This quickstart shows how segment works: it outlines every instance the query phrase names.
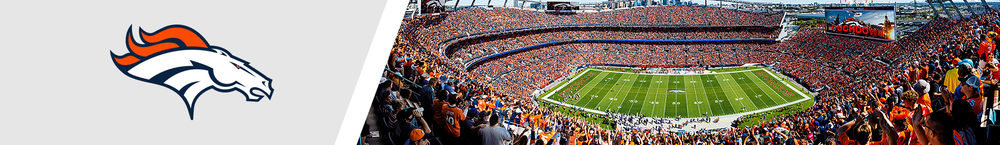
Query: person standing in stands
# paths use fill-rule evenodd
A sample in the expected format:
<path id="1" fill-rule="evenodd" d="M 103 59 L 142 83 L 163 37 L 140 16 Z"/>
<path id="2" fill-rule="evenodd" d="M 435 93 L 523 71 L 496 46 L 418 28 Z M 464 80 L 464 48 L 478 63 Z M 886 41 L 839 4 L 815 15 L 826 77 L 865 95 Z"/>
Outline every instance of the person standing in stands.
<path id="1" fill-rule="evenodd" d="M 464 106 L 460 106 L 459 103 L 464 102 L 459 98 L 449 98 L 449 104 L 443 105 L 440 109 L 440 113 L 444 118 L 441 120 L 444 130 L 447 134 L 442 136 L 442 140 L 447 144 L 450 143 L 454 143 L 461 135 L 461 130 L 460 121 L 467 119 L 464 113 L 463 115 L 463 111 Z"/>
<path id="2" fill-rule="evenodd" d="M 959 88 L 958 88 L 962 95 L 955 98 L 956 100 L 961 99 L 967 101 L 972 108 L 972 111 L 978 119 L 982 114 L 983 110 L 983 106 L 985 99 L 981 96 L 982 92 L 981 87 L 981 81 L 975 74 L 969 74 L 964 77 L 965 81 L 963 81 Z M 968 67 L 968 65 L 963 65 L 963 67 Z"/>
<path id="3" fill-rule="evenodd" d="M 910 91 L 904 92 L 901 96 L 902 101 L 903 99 L 903 107 L 909 111 L 912 111 L 920 109 L 925 114 L 921 114 L 925 116 L 932 112 L 930 106 L 926 106 L 926 104 L 916 103 L 920 102 L 921 98 L 919 97 L 919 93 L 915 92 L 917 91 Z"/>
<path id="4" fill-rule="evenodd" d="M 434 101 L 432 106 L 434 111 L 431 116 L 433 125 L 432 128 L 433 128 L 435 132 L 443 132 L 444 128 L 447 123 L 445 123 L 445 115 L 442 114 L 443 112 L 442 108 L 450 104 L 446 101 L 448 101 L 448 94 L 446 91 L 442 90 L 437 90 L 435 94 L 437 99 Z"/>
<path id="5" fill-rule="evenodd" d="M 478 128 L 475 128 L 477 121 L 481 118 L 479 114 L 480 112 L 474 106 L 470 104 L 475 101 L 465 100 L 465 107 L 468 108 L 466 119 L 459 122 L 460 126 L 460 131 L 461 135 L 458 142 L 461 144 L 476 145 L 480 143 L 479 138 L 477 135 Z M 473 96 L 469 98 L 474 98 Z"/>
<path id="6" fill-rule="evenodd" d="M 430 128 L 426 122 L 422 117 L 422 113 L 414 108 L 411 108 L 400 112 L 397 115 L 397 120 L 399 120 L 397 124 L 396 133 L 400 137 L 396 139 L 411 139 L 411 135 L 414 130 L 418 130 L 423 131 L 424 134 L 430 134 L 431 132 Z M 396 143 L 400 145 L 406 143 L 406 140 L 397 140 Z"/>
<path id="7" fill-rule="evenodd" d="M 976 145 L 977 143 L 975 139 L 969 139 L 976 137 L 973 135 L 968 133 L 959 125 L 955 124 L 956 121 L 950 117 L 945 109 L 942 109 L 929 114 L 926 118 L 922 114 L 922 110 L 917 110 L 913 114 L 910 125 L 914 127 L 914 135 L 922 145 L 951 145 L 955 144 L 968 145 Z"/>
<path id="8" fill-rule="evenodd" d="M 439 87 L 438 86 L 438 82 L 436 77 L 429 77 L 431 78 L 427 81 L 429 82 L 423 86 L 421 86 L 419 102 L 421 107 L 425 109 L 423 112 L 423 116 L 431 116 L 430 120 L 431 122 L 435 122 L 433 115 L 435 108 L 433 107 L 433 103 L 434 103 L 437 90 L 435 88 Z"/>
<path id="9" fill-rule="evenodd" d="M 489 126 L 483 125 L 482 129 L 480 129 L 478 134 L 482 137 L 482 145 L 504 145 L 506 141 L 510 139 L 511 137 L 510 133 L 504 128 L 500 126 L 499 118 L 496 114 L 492 114 L 489 120 Z"/>

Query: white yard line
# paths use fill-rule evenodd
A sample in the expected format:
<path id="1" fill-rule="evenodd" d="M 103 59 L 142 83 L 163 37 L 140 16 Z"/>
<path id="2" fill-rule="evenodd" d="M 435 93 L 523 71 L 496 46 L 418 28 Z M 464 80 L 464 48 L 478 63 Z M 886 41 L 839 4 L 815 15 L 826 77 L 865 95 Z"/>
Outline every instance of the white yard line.
<path id="1" fill-rule="evenodd" d="M 773 103 L 774 105 L 781 104 L 783 103 L 777 103 L 777 99 L 773 99 L 773 98 L 767 91 L 763 90 L 763 87 L 752 78 L 755 78 L 760 77 L 755 74 L 751 73 L 743 73 L 742 75 L 746 76 L 748 78 L 746 78 L 744 83 L 750 87 L 751 87 L 750 91 L 752 91 L 755 95 L 756 96 L 752 96 L 764 104 L 762 105 L 764 106 L 768 106 L 767 102 L 769 101 Z M 763 98 L 768 98 L 768 100 L 764 100 Z M 754 87 L 758 87 L 756 89 L 752 88 Z M 762 92 L 757 92 L 757 90 L 759 90 Z M 766 87 L 771 87 L 769 86 L 763 86 Z"/>
<path id="2" fill-rule="evenodd" d="M 672 102 L 667 99 L 674 98 L 676 102 L 676 96 L 674 97 L 670 97 L 671 92 L 669 92 L 670 88 L 670 83 L 669 76 L 663 76 L 661 78 L 664 83 L 666 83 L 666 86 L 663 91 L 664 100 L 660 103 L 664 104 L 663 110 L 667 108 L 667 103 L 673 104 Z M 662 112 L 662 116 L 667 117 L 671 117 L 666 114 L 667 109 Z M 675 107 L 674 111 L 675 110 L 677 105 L 673 105 Z"/>
<path id="3" fill-rule="evenodd" d="M 725 96 L 724 100 L 725 99 L 730 105 L 733 109 L 732 112 L 737 113 L 741 111 L 742 110 L 737 110 L 742 108 L 735 106 L 735 103 L 732 102 L 737 102 L 741 104 L 739 105 L 745 106 L 742 101 L 737 100 L 736 101 L 734 97 L 738 97 L 740 96 L 735 93 L 731 93 L 733 97 L 730 97 L 730 93 L 726 93 L 731 91 L 725 91 L 728 90 L 732 90 L 732 87 L 727 86 L 731 80 L 725 76 L 722 76 L 720 80 L 720 75 L 716 75 L 716 80 L 718 83 L 719 88 L 722 90 L 722 94 L 726 95 Z M 724 82 L 726 83 L 724 85 L 723 81 Z"/>
<path id="4" fill-rule="evenodd" d="M 791 90 L 793 90 L 798 94 L 804 97 L 798 101 L 795 102 L 802 102 L 800 101 L 806 99 L 810 99 L 808 96 L 808 95 L 803 94 L 800 90 L 800 89 L 795 88 L 789 84 L 788 85 L 787 81 L 779 80 L 781 82 L 787 87 Z M 765 69 L 764 71 L 768 73 L 771 76 L 776 79 L 778 78 L 780 77 L 778 77 L 769 71 L 770 70 Z"/>
<path id="5" fill-rule="evenodd" d="M 709 93 L 708 88 L 706 85 L 706 84 L 708 80 L 702 79 L 701 76 L 696 76 L 696 78 L 698 78 L 700 83 L 699 83 L 701 87 L 699 88 L 701 89 L 704 96 L 703 98 L 706 99 L 701 103 L 703 104 L 707 104 L 707 108 L 709 109 L 707 115 L 712 116 L 710 115 L 714 115 L 714 108 L 712 108 L 712 104 L 714 103 L 714 100 L 709 100 Z M 721 105 L 722 104 L 719 104 L 720 108 L 722 108 Z M 723 111 L 724 114 L 724 110 L 719 110 L 722 111 Z"/>
<path id="6" fill-rule="evenodd" d="M 640 104 L 640 108 L 639 113 L 642 113 L 642 111 L 641 107 L 645 105 L 644 104 L 645 98 L 649 98 L 645 96 L 643 101 L 636 100 L 636 103 L 634 103 L 630 104 L 629 110 L 633 110 L 635 106 L 635 104 Z M 633 85 L 634 87 L 635 83 L 643 83 L 639 81 L 644 81 L 642 80 L 637 80 L 642 77 L 644 76 L 638 75 L 635 81 L 634 80 Z M 639 96 L 639 93 L 637 93 L 637 96 L 633 97 L 633 101 L 634 100 Z M 631 93 L 631 89 L 632 87 L 630 85 L 629 93 Z M 643 87 L 648 89 L 648 87 L 647 85 L 647 87 Z M 626 94 L 626 97 L 628 97 L 628 94 Z M 648 92 L 648 90 L 647 89 L 647 94 Z M 641 91 L 640 92 L 641 94 Z"/>
<path id="7" fill-rule="evenodd" d="M 688 94 L 695 95 L 695 101 L 698 101 L 698 95 L 697 97 L 696 93 L 687 93 L 685 92 L 686 96 L 685 94 L 687 100 L 689 100 L 691 99 L 687 96 L 691 96 Z M 698 106 L 696 107 L 699 111 L 695 113 L 696 115 L 701 113 L 701 104 L 694 104 Z M 686 111 L 690 114 L 687 115 L 692 116 L 689 111 L 690 106 L 684 110 Z M 694 78 L 694 76 L 685 76 L 685 78 L 689 77 Z M 685 87 L 686 89 L 688 85 L 685 85 Z M 688 82 L 684 82 L 682 83 L 686 83 Z M 691 80 L 694 81 L 694 79 Z M 697 89 L 696 87 L 695 89 Z M 704 91 L 703 89 L 702 91 Z M 702 103 L 704 103 L 703 101 Z"/>
<path id="8" fill-rule="evenodd" d="M 752 106 L 753 104 L 754 109 L 752 110 L 757 110 L 759 107 L 751 100 L 750 96 L 746 95 L 746 93 L 742 87 L 736 80 L 737 79 L 732 76 L 733 75 L 729 75 L 729 77 L 733 79 L 733 82 L 730 84 L 735 84 L 735 86 L 739 87 L 741 91 L 739 91 L 737 92 L 743 93 L 743 100 L 746 100 L 744 101 L 740 101 L 743 102 L 749 101 Z"/>
<path id="9" fill-rule="evenodd" d="M 628 87 L 624 87 L 627 85 L 623 83 L 619 89 L 619 91 L 615 93 L 615 98 L 618 98 L 620 93 L 625 89 L 623 88 L 631 88 L 635 81 L 633 80 L 636 78 L 633 78 L 629 77 L 629 81 L 634 82 L 628 84 Z M 617 103 L 619 104 L 617 106 L 621 106 L 627 98 L 628 94 L 628 92 L 629 94 L 631 89 L 627 89 L 630 90 L 625 93 L 625 97 L 621 98 L 621 103 Z M 608 108 L 615 107 L 615 112 L 622 113 L 618 110 L 622 109 L 615 106 L 617 105 L 612 105 Z M 635 75 L 637 79 L 638 76 L 639 75 Z M 612 104 L 615 102 L 613 101 L 609 103 L 613 103 Z M 600 106 L 600 104 L 597 105 Z M 629 76 L 631 76 L 630 74 Z"/>
<path id="10" fill-rule="evenodd" d="M 752 77 L 752 79 L 754 79 L 765 84 L 764 86 L 773 92 L 775 95 L 786 103 L 789 102 L 788 100 L 784 99 L 785 98 L 781 96 L 782 94 L 774 90 L 768 82 L 761 80 L 764 78 L 758 77 Z M 776 80 L 776 76 L 775 78 L 772 74 L 772 80 L 779 81 L 781 80 Z M 758 86 L 762 86 L 760 84 L 755 81 L 755 85 L 756 83 Z M 773 99 L 775 97 L 770 96 L 769 97 Z M 757 75 L 755 74 L 751 73 L 754 75 Z M 786 85 L 788 85 L 787 83 Z"/>
<path id="11" fill-rule="evenodd" d="M 584 84 L 584 87 L 588 89 L 586 93 L 581 94 L 577 93 L 579 95 L 582 97 L 591 97 L 589 96 L 582 96 L 582 95 L 586 95 L 595 90 L 595 86 L 605 79 L 603 78 L 608 76 L 606 75 L 610 73 L 601 73 L 599 74 L 590 80 L 591 82 L 587 84 Z M 589 99 L 586 105 L 595 99 Z M 578 100 L 573 104 L 579 103 L 579 100 Z M 599 76 L 600 80 L 598 81 L 596 81 Z M 581 90 L 577 92 L 582 92 L 582 90 Z M 604 75 L 603 77 L 600 75 Z"/>
<path id="12" fill-rule="evenodd" d="M 699 74 L 649 74 L 641 73 L 637 75 L 670 75 L 687 76 L 706 75 L 726 74 L 731 73 L 737 73 L 741 72 L 754 71 L 763 69 L 765 68 L 759 68 L 755 69 L 744 70 L 728 72 L 717 73 Z M 591 69 L 594 71 L 613 72 L 617 73 L 634 74 L 638 74 L 636 73 L 632 73 L 616 71 L 603 70 L 599 69 Z"/>
<path id="13" fill-rule="evenodd" d="M 647 88 L 644 99 L 640 103 L 642 103 L 640 112 L 646 111 L 648 110 L 644 107 L 646 103 L 650 103 L 652 109 L 647 111 L 651 111 L 648 113 L 644 113 L 642 114 L 647 114 L 647 116 L 654 116 L 652 115 L 655 111 L 655 108 L 656 104 L 651 104 L 653 103 L 649 101 L 650 97 L 653 97 L 655 101 L 655 97 L 657 97 L 657 96 L 656 92 L 659 87 L 657 83 L 656 87 L 652 87 L 655 82 L 655 77 L 651 76 L 647 79 L 650 79 L 646 82 L 651 84 Z"/>
<path id="14" fill-rule="evenodd" d="M 724 89 L 734 90 L 733 89 L 733 87 L 731 87 L 731 81 L 736 81 L 734 80 L 730 80 L 731 77 L 726 77 L 721 80 L 725 82 L 725 84 L 724 86 L 721 82 L 719 85 Z M 743 91 L 741 90 L 739 91 L 722 91 L 724 92 L 732 92 L 734 96 L 738 97 L 741 95 L 739 95 L 734 92 L 738 92 Z M 743 106 L 746 106 L 744 102 L 740 100 L 736 100 Z M 738 107 L 734 106 L 733 106 L 734 109 Z M 727 97 L 729 96 L 728 93 L 727 93 Z M 735 100 L 736 99 L 730 98 L 731 99 Z M 731 105 L 733 104 L 735 103 L 731 103 Z M 743 96 L 745 96 L 744 94 Z M 735 109 L 734 111 L 736 111 Z"/>
<path id="15" fill-rule="evenodd" d="M 744 84 L 749 86 L 751 91 L 757 96 L 752 96 L 755 98 L 759 101 L 762 102 L 762 106 L 768 106 L 767 102 L 769 101 L 773 103 L 774 105 L 783 104 L 777 102 L 777 99 L 773 99 L 773 97 L 761 88 L 764 88 L 752 78 L 756 78 L 761 77 L 749 72 L 747 73 L 741 73 L 746 77 Z M 768 100 L 764 100 L 763 98 L 768 98 Z M 757 92 L 757 90 L 759 90 L 762 92 Z M 763 86 L 766 87 L 771 87 L 769 86 Z M 753 87 L 757 87 L 758 88 L 753 88 Z"/>
<path id="16" fill-rule="evenodd" d="M 654 77 L 650 77 L 649 84 L 650 82 L 652 87 L 652 83 L 656 83 L 656 86 L 655 88 L 647 88 L 647 93 L 646 98 L 645 98 L 643 103 L 650 103 L 652 110 L 651 108 L 649 115 L 647 116 L 654 116 L 656 110 L 659 103 L 655 104 L 653 104 L 653 102 L 657 102 L 659 96 L 659 92 L 661 88 L 662 88 L 660 84 L 662 83 L 662 81 L 660 81 L 661 83 L 657 83 L 656 82 L 659 76 L 652 76 Z M 652 96 L 653 100 L 654 101 L 649 101 L 650 96 Z M 645 105 L 643 105 L 643 110 L 645 110 Z M 653 91 L 652 92 L 652 93 L 649 92 Z"/>
<path id="17" fill-rule="evenodd" d="M 626 101 L 625 98 L 619 98 L 619 94 L 624 90 L 627 81 L 622 81 L 625 80 L 630 80 L 633 78 L 629 78 L 630 74 L 622 74 L 617 78 L 618 79 L 613 81 L 614 85 L 608 84 L 605 85 L 611 85 L 610 90 L 604 94 L 607 98 L 609 97 L 615 99 L 613 100 L 610 99 L 606 100 L 602 100 L 598 102 L 597 107 L 601 107 L 604 102 L 607 101 L 609 102 L 608 106 L 604 106 L 607 108 L 604 108 L 609 110 L 613 108 L 617 111 L 620 108 L 612 107 L 614 102 L 619 101 Z M 619 90 L 615 93 L 614 91 L 615 89 Z M 618 83 L 622 83 L 619 86 Z M 622 103 L 617 104 L 620 106 L 621 104 Z M 607 72 L 610 73 L 615 73 L 613 72 Z M 614 95 L 610 94 L 614 93 Z"/>
<path id="18" fill-rule="evenodd" d="M 567 82 L 552 91 L 558 91 L 562 89 L 562 88 L 566 86 L 570 83 L 574 82 L 575 80 L 579 78 L 579 76 L 586 74 L 586 72 L 587 72 L 593 69 L 587 69 L 585 70 L 572 78 L 572 79 L 567 81 Z M 548 99 L 548 97 L 549 97 L 555 93 L 558 93 L 556 92 L 552 92 L 543 97 L 543 99 Z"/>
<path id="19" fill-rule="evenodd" d="M 674 110 L 675 114 L 670 115 L 678 115 L 681 113 L 677 111 L 679 107 L 681 102 L 679 102 L 679 95 L 676 94 L 678 93 L 673 93 L 673 95 L 674 101 L 670 103 L 673 104 L 673 102 L 678 102 L 678 104 L 674 104 Z M 674 87 L 680 88 L 681 87 L 676 85 L 681 83 L 676 83 Z M 668 82 L 670 82 L 670 76 L 668 76 Z M 683 77 L 681 77 L 679 81 L 683 81 Z M 679 80 L 675 80 L 673 81 L 677 81 Z M 667 117 L 669 117 L 668 115 Z M 685 111 L 686 113 L 686 110 Z"/>
<path id="20" fill-rule="evenodd" d="M 725 113 L 725 105 L 723 104 L 731 104 L 729 105 L 732 109 L 737 107 L 732 106 L 731 100 L 729 96 L 723 91 L 725 91 L 722 87 L 722 86 L 720 82 L 722 80 L 718 78 L 718 75 L 715 75 L 708 78 L 714 82 L 710 82 L 712 83 L 716 83 L 719 87 L 717 88 L 723 92 L 714 92 L 716 100 L 710 100 L 714 103 L 717 100 L 720 100 L 724 102 L 715 103 L 719 105 L 722 112 Z M 718 94 L 722 93 L 723 97 L 719 97 Z M 711 85 L 709 84 L 701 83 L 704 85 Z M 731 111 L 736 112 L 735 108 Z M 708 89 L 708 87 L 705 88 Z"/>

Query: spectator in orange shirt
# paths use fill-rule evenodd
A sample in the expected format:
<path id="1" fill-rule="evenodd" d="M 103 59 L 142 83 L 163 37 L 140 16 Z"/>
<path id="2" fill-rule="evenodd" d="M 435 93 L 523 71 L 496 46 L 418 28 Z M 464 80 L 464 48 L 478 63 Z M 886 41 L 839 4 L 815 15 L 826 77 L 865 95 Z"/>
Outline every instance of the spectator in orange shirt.
<path id="1" fill-rule="evenodd" d="M 437 132 L 443 131 L 442 130 L 445 123 L 445 117 L 442 113 L 442 110 L 437 110 L 444 106 L 448 105 L 447 98 L 447 93 L 444 92 L 446 91 L 441 90 L 437 90 L 436 94 L 436 98 L 433 104 L 433 110 L 434 110 L 432 118 L 435 125 L 431 125 L 434 127 L 434 131 Z"/>
<path id="2" fill-rule="evenodd" d="M 906 109 L 910 110 L 914 110 L 918 109 L 922 110 L 924 116 L 925 116 L 932 112 L 930 109 L 930 107 L 925 104 L 920 104 L 916 102 L 923 102 L 921 98 L 919 97 L 917 92 L 910 90 L 912 91 L 908 91 L 904 92 L 901 96 L 902 101 L 903 99 L 903 104 Z"/>
<path id="3" fill-rule="evenodd" d="M 980 35 L 980 39 L 981 41 L 979 45 L 979 49 L 977 51 L 980 57 L 985 56 L 985 54 L 992 53 L 994 50 L 995 46 L 993 46 L 994 44 L 992 40 L 984 34 L 985 35 Z"/>
<path id="4" fill-rule="evenodd" d="M 439 114 L 443 117 L 441 121 L 443 128 L 447 135 L 441 136 L 443 141 L 447 143 L 451 143 L 451 141 L 455 141 L 457 137 L 461 135 L 459 123 L 460 120 L 465 120 L 466 117 L 459 105 L 462 100 L 460 99 L 453 99 L 449 98 L 448 104 L 443 104 L 440 109 L 441 110 Z"/>

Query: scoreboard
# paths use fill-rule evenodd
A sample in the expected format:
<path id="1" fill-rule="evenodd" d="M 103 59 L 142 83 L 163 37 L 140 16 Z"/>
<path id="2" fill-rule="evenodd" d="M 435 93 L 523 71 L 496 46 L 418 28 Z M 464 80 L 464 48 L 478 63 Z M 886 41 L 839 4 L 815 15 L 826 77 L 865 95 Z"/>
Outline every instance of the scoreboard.
<path id="1" fill-rule="evenodd" d="M 828 34 L 851 36 L 860 37 L 879 40 L 892 41 L 897 39 L 895 29 L 895 8 L 891 6 L 885 6 L 883 7 L 824 7 L 825 11 L 825 29 Z"/>

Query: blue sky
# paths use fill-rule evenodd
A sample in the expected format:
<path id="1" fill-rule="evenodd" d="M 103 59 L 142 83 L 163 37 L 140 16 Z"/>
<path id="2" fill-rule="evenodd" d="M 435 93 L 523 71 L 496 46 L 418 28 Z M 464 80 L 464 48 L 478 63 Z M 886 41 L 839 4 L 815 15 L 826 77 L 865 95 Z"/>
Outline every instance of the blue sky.
<path id="1" fill-rule="evenodd" d="M 767 2 L 786 3 L 793 4 L 814 3 L 812 2 L 827 3 L 837 3 L 841 0 L 747 0 L 746 1 Z M 892 2 L 905 3 L 909 3 L 913 0 L 875 0 L 874 3 L 888 3 Z M 588 2 L 597 2 L 608 1 L 606 0 L 551 0 L 554 1 L 565 1 Z M 491 4 L 499 6 L 503 4 L 505 0 L 492 0 Z M 471 4 L 474 0 L 461 0 L 459 5 L 466 5 Z M 485 4 L 490 0 L 475 0 L 477 5 L 483 5 Z M 508 0 L 508 6 L 512 6 L 515 0 Z M 704 3 L 706 0 L 692 0 L 696 3 Z M 455 1 L 451 1 L 446 3 L 446 5 L 454 5 Z M 710 0 L 708 2 L 712 4 L 716 4 L 719 2 Z M 987 2 L 996 2 L 1000 1 L 1000 0 L 987 0 Z M 969 2 L 980 2 L 980 0 L 969 0 Z M 963 0 L 954 0 L 957 2 L 961 2 Z M 917 0 L 919 3 L 925 0 Z"/>

